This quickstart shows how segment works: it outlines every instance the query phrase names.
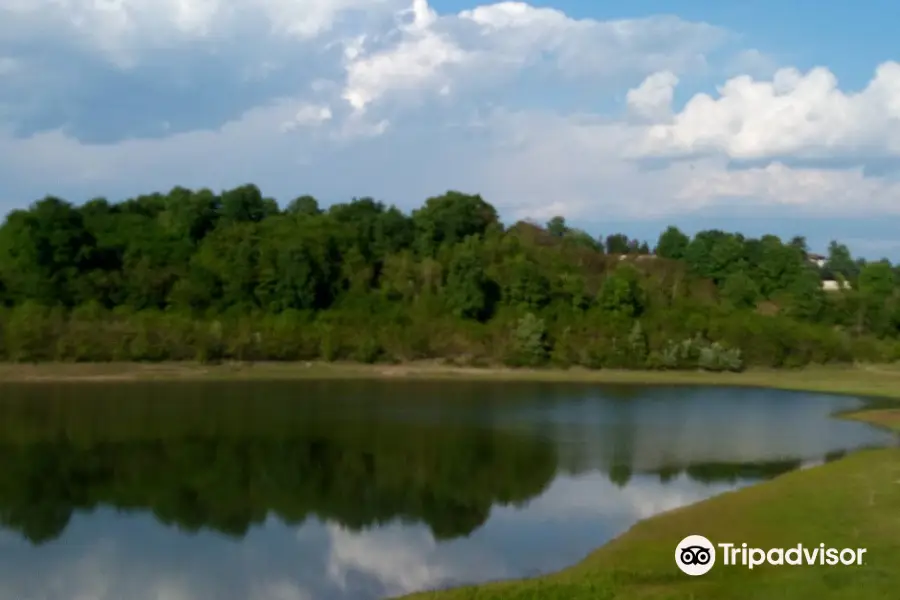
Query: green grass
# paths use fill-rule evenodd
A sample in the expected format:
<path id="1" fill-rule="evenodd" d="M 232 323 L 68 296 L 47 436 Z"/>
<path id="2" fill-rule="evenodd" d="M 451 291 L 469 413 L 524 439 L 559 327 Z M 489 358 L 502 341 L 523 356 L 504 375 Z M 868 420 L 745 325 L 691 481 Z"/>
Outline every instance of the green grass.
<path id="1" fill-rule="evenodd" d="M 762 484 L 726 494 L 642 521 L 618 538 L 591 554 L 580 564 L 550 576 L 527 580 L 503 582 L 407 596 L 419 600 L 612 600 L 777 600 L 844 599 L 861 600 L 897 598 L 900 586 L 900 450 L 893 448 L 860 452 L 821 467 L 795 471 Z M 690 577 L 681 573 L 673 562 L 676 544 L 689 534 L 702 534 L 714 542 L 741 542 L 761 549 L 802 545 L 868 549 L 862 566 L 767 566 L 754 568 L 722 566 L 720 556 L 715 567 L 705 576 Z"/>
<path id="2" fill-rule="evenodd" d="M 900 409 L 894 408 L 887 408 L 885 409 L 873 409 L 854 412 L 841 415 L 842 418 L 866 422 L 875 426 L 891 430 L 900 432 Z"/>

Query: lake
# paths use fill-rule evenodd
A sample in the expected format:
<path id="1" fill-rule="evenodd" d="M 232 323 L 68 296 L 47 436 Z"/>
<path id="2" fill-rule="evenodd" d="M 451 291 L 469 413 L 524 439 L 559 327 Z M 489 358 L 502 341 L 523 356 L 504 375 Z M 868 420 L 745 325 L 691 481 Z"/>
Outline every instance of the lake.
<path id="1" fill-rule="evenodd" d="M 896 436 L 860 423 L 829 418 L 833 412 L 861 407 L 861 399 L 751 389 L 604 387 L 571 384 L 359 381 L 341 381 L 0 385 L 0 600 L 201 600 L 371 600 L 426 589 L 551 572 L 572 564 L 641 519 L 798 468 L 823 463 L 855 449 L 896 444 Z"/>

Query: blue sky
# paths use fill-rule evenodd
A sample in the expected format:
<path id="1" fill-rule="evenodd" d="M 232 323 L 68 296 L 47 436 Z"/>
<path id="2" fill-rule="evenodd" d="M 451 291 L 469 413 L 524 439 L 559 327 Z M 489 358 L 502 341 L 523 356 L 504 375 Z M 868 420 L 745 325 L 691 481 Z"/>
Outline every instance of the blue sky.
<path id="1" fill-rule="evenodd" d="M 508 221 L 559 215 L 595 234 L 623 231 L 652 241 L 669 222 L 693 231 L 709 227 L 786 236 L 804 233 L 816 251 L 837 237 L 866 257 L 900 256 L 900 67 L 894 28 L 900 17 L 898 3 L 876 0 L 860 4 L 809 1 L 703 2 L 539 0 L 490 4 L 455 0 L 127 0 L 112 4 L 81 0 L 5 0 L 0 6 L 0 213 L 24 206 L 49 192 L 77 202 L 100 195 L 115 199 L 179 185 L 220 189 L 251 181 L 281 201 L 310 192 L 327 204 L 367 194 L 408 209 L 449 188 L 482 193 Z"/>

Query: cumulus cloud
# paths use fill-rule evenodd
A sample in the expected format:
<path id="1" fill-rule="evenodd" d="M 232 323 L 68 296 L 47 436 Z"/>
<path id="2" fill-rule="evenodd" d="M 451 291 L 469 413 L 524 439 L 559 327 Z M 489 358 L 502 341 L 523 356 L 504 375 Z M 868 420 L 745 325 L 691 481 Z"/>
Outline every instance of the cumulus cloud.
<path id="1" fill-rule="evenodd" d="M 630 73 L 645 73 L 664 68 L 681 71 L 706 64 L 704 55 L 728 37 L 724 30 L 704 23 L 690 23 L 672 16 L 602 22 L 590 19 L 573 19 L 561 11 L 550 8 L 537 8 L 522 2 L 503 2 L 481 6 L 455 14 L 440 16 L 428 6 L 426 0 L 413 0 L 411 24 L 399 27 L 397 41 L 376 53 L 365 55 L 356 45 L 346 67 L 348 75 L 344 98 L 358 109 L 392 91 L 431 90 L 447 96 L 456 85 L 468 90 L 485 88 L 508 81 L 507 76 L 522 69 L 548 69 L 563 76 L 601 78 Z"/>
<path id="2" fill-rule="evenodd" d="M 820 67 L 804 74 L 794 69 L 780 69 L 770 82 L 755 81 L 746 75 L 730 79 L 720 88 L 717 100 L 704 93 L 693 96 L 677 114 L 672 105 L 678 77 L 667 70 L 652 74 L 626 94 L 626 107 L 636 122 L 627 123 L 592 117 L 551 114 L 505 114 L 503 123 L 519 136 L 514 153 L 494 156 L 490 173 L 498 178 L 487 189 L 504 188 L 518 200 L 517 214 L 546 218 L 564 204 L 572 215 L 584 216 L 605 202 L 597 197 L 600 181 L 614 189 L 628 189 L 632 204 L 616 213 L 632 218 L 655 217 L 720 205 L 757 204 L 804 209 L 822 215 L 857 214 L 900 214 L 900 181 L 895 177 L 871 177 L 865 172 L 872 157 L 900 157 L 900 63 L 884 63 L 864 90 L 856 93 L 841 91 L 831 71 Z M 663 164 L 666 168 L 647 171 L 646 164 L 633 159 L 683 159 Z M 729 160 L 752 160 L 763 163 L 736 168 Z"/>
<path id="3" fill-rule="evenodd" d="M 410 24 L 400 26 L 401 41 L 391 48 L 371 55 L 365 54 L 361 43 L 355 43 L 347 48 L 346 55 L 347 84 L 342 96 L 355 110 L 362 110 L 370 103 L 390 91 L 409 91 L 431 84 L 439 84 L 442 90 L 449 90 L 449 77 L 441 72 L 444 66 L 463 63 L 468 54 L 447 36 L 434 31 L 432 27 L 437 17 L 425 0 L 414 0 L 411 10 L 412 20 Z"/>
<path id="4" fill-rule="evenodd" d="M 792 68 L 778 70 L 771 81 L 757 81 L 748 76 L 733 77 L 719 88 L 717 99 L 705 93 L 694 96 L 674 118 L 674 122 L 654 125 L 641 136 L 635 150 L 638 154 L 662 156 L 720 153 L 734 159 L 763 159 L 777 157 L 821 158 L 839 156 L 900 155 L 900 63 L 886 62 L 878 67 L 873 78 L 863 91 L 852 93 L 839 90 L 837 78 L 827 68 L 819 67 L 804 73 Z M 639 91 L 665 75 L 651 75 Z"/>
<path id="5" fill-rule="evenodd" d="M 668 68 L 679 71 L 706 64 L 705 54 L 728 37 L 726 30 L 704 23 L 688 22 L 673 16 L 657 16 L 643 19 L 600 21 L 588 19 L 574 20 L 561 11 L 550 8 L 537 8 L 522 2 L 501 2 L 461 12 L 459 18 L 476 24 L 480 35 L 488 40 L 486 45 L 492 53 L 500 55 L 505 62 L 532 63 L 548 52 L 553 56 L 555 67 L 576 75 L 647 72 Z"/>
<path id="6" fill-rule="evenodd" d="M 670 71 L 662 71 L 653 74 L 645 79 L 639 86 L 628 91 L 626 97 L 628 108 L 636 115 L 641 118 L 653 121 L 667 120 L 671 113 L 671 106 L 674 93 L 674 89 L 678 82 L 678 77 Z"/>
<path id="7" fill-rule="evenodd" d="M 772 55 L 754 48 L 720 57 L 735 34 L 713 25 L 666 16 L 606 21 L 571 17 L 560 10 L 517 2 L 485 4 L 456 13 L 440 13 L 425 0 L 121 0 L 112 3 L 85 0 L 7 0 L 0 5 L 0 168 L 8 210 L 49 192 L 80 200 L 97 195 L 116 197 L 177 185 L 225 187 L 253 180 L 278 198 L 311 192 L 330 202 L 371 194 L 408 209 L 447 187 L 483 193 L 508 218 L 546 218 L 559 214 L 582 220 L 648 218 L 728 206 L 764 206 L 838 215 L 900 213 L 900 184 L 890 173 L 900 149 L 900 65 L 885 62 L 864 91 L 844 91 L 828 69 L 774 71 Z M 740 74 L 727 80 L 714 95 L 698 93 L 698 76 L 723 78 L 739 69 Z M 874 158 L 886 174 L 873 176 Z M 680 97 L 694 95 L 681 107 Z"/>
<path id="8" fill-rule="evenodd" d="M 133 0 L 107 1 L 82 0 L 6 0 L 0 8 L 0 42 L 14 42 L 44 36 L 49 43 L 50 36 L 58 36 L 57 43 L 94 50 L 118 66 L 129 67 L 142 58 L 171 46 L 199 41 L 208 41 L 211 47 L 222 44 L 230 36 L 273 35 L 304 39 L 314 38 L 331 30 L 338 20 L 350 13 L 378 13 L 384 9 L 393 10 L 401 5 L 399 0 Z"/>

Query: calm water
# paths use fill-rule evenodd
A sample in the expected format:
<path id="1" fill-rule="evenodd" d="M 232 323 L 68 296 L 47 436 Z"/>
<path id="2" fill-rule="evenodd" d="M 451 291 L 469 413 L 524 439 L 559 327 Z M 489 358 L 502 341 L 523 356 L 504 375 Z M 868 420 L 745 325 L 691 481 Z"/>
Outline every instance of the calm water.
<path id="1" fill-rule="evenodd" d="M 374 599 L 429 588 L 542 573 L 572 564 L 640 519 L 793 469 L 823 462 L 855 448 L 894 444 L 894 436 L 861 424 L 828 418 L 831 413 L 862 405 L 854 399 L 761 390 L 602 388 L 572 385 L 385 382 L 300 383 L 154 384 L 0 387 L 0 600 L 241 600 Z"/>

